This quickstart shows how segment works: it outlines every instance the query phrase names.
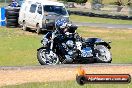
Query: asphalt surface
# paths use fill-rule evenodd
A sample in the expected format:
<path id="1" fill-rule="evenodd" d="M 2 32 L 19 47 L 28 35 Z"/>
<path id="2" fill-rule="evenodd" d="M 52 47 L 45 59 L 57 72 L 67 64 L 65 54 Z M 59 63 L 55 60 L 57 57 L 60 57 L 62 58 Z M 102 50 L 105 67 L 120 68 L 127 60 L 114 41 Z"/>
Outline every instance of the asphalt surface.
<path id="1" fill-rule="evenodd" d="M 110 64 L 106 63 L 92 63 L 90 64 L 68 64 L 54 65 L 45 65 L 41 66 L 43 65 L 31 66 L 0 66 L 0 70 L 24 70 L 37 69 L 41 69 L 50 68 L 48 69 L 53 68 L 57 68 L 55 69 L 60 68 L 76 68 L 81 66 L 84 67 L 106 67 L 119 66 L 132 66 L 132 64 L 116 64 L 108 63 Z"/>
<path id="2" fill-rule="evenodd" d="M 132 77 L 132 64 L 106 64 L 108 63 L 101 64 L 94 63 L 90 64 L 69 64 L 55 65 L 45 66 L 47 65 L 41 66 L 42 65 L 36 66 L 22 66 L 12 67 L 8 66 L 4 67 L 0 67 L 0 87 L 10 85 L 17 85 L 25 83 L 33 83 L 40 82 L 38 83 L 51 82 L 59 82 L 72 80 L 76 80 L 76 75 L 77 75 L 80 68 L 80 66 L 85 70 L 87 74 L 130 74 Z"/>
<path id="3" fill-rule="evenodd" d="M 130 24 L 112 24 L 98 23 L 94 23 L 80 22 L 74 22 L 72 23 L 78 26 L 86 26 L 93 27 L 97 27 L 110 28 L 114 28 L 117 29 L 115 28 L 128 29 L 132 29 L 132 25 Z"/>

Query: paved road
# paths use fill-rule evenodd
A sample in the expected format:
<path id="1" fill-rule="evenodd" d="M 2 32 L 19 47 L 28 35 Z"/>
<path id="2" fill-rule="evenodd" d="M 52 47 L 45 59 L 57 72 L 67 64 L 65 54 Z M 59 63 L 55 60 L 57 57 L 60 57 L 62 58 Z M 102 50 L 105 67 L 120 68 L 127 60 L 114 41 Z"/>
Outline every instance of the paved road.
<path id="1" fill-rule="evenodd" d="M 91 64 L 68 64 L 54 65 L 45 65 L 41 66 L 43 65 L 31 66 L 0 66 L 0 70 L 24 70 L 37 69 L 53 68 L 76 68 L 81 66 L 84 67 L 106 67 L 119 66 L 132 66 L 132 64 L 118 64 L 108 63 L 110 64 L 106 63 L 93 63 Z"/>
<path id="2" fill-rule="evenodd" d="M 80 22 L 72 22 L 78 26 L 85 26 L 94 27 L 98 27 L 111 28 L 115 28 L 128 29 L 132 29 L 132 25 L 130 24 L 112 24 L 98 23 L 94 23 Z"/>
<path id="3" fill-rule="evenodd" d="M 85 70 L 87 74 L 130 74 L 132 77 L 132 64 L 93 64 L 81 65 L 74 64 L 76 65 L 70 64 L 72 65 L 68 64 L 69 65 L 63 65 L 41 66 L 34 66 L 18 67 L 0 67 L 0 87 L 3 86 L 9 85 L 13 85 L 25 83 L 40 82 L 49 82 L 62 81 L 75 80 L 76 75 L 78 72 L 80 65 Z"/>

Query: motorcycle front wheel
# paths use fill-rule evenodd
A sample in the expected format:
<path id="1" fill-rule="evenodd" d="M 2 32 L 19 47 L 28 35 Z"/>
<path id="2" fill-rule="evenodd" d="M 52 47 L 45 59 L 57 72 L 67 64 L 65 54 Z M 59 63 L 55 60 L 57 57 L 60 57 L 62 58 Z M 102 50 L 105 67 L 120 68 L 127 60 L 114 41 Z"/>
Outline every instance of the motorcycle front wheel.
<path id="1" fill-rule="evenodd" d="M 111 53 L 107 47 L 103 45 L 97 45 L 96 47 L 95 45 L 96 55 L 96 62 L 99 63 L 111 63 L 112 59 L 112 57 Z"/>
<path id="2" fill-rule="evenodd" d="M 37 58 L 40 64 L 43 65 L 54 65 L 59 64 L 59 60 L 58 56 L 54 53 L 53 52 L 51 53 L 45 49 L 39 49 L 37 53 Z"/>

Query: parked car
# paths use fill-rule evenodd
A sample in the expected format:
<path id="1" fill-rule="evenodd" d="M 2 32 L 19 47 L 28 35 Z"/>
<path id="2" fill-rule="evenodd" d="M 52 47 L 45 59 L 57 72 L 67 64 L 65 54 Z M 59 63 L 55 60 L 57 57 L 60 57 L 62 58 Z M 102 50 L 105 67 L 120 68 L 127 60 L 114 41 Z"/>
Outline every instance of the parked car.
<path id="1" fill-rule="evenodd" d="M 41 31 L 46 30 L 52 30 L 54 29 L 54 25 L 55 19 L 61 15 L 62 16 L 68 17 L 66 18 L 69 19 L 69 15 L 68 12 L 65 7 L 63 3 L 50 1 L 36 0 L 25 0 L 22 5 L 19 13 L 19 17 L 18 21 L 21 26 L 22 24 L 22 28 L 25 32 L 28 28 L 32 29 L 36 29 L 34 30 L 39 34 Z"/>

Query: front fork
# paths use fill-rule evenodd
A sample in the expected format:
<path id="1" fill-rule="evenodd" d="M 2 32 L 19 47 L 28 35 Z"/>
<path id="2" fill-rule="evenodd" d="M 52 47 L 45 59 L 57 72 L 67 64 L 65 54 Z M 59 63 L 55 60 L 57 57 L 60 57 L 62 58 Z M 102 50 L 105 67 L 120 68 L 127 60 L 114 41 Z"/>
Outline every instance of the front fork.
<path id="1" fill-rule="evenodd" d="M 53 49 L 54 40 L 55 36 L 55 32 L 53 32 L 51 38 L 50 42 L 51 40 L 50 50 L 50 54 L 52 54 L 54 52 L 52 51 Z"/>

